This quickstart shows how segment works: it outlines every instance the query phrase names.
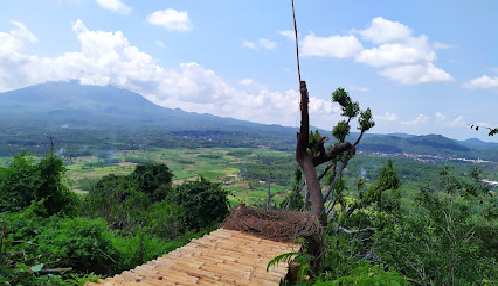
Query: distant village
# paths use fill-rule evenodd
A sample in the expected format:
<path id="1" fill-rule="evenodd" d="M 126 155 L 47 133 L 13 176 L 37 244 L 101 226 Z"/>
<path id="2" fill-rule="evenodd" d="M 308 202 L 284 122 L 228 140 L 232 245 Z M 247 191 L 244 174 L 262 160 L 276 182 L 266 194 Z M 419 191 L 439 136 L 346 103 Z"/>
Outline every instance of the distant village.
<path id="1" fill-rule="evenodd" d="M 382 156 L 389 157 L 396 156 L 400 156 L 413 159 L 414 160 L 427 163 L 435 163 L 438 161 L 456 161 L 476 163 L 489 163 L 493 161 L 488 161 L 480 159 L 475 160 L 458 157 L 447 157 L 439 155 L 424 155 L 404 153 L 394 153 L 396 154 L 388 153 L 390 154 L 379 152 L 369 153 L 362 151 L 357 152 L 360 154 L 366 154 Z"/>

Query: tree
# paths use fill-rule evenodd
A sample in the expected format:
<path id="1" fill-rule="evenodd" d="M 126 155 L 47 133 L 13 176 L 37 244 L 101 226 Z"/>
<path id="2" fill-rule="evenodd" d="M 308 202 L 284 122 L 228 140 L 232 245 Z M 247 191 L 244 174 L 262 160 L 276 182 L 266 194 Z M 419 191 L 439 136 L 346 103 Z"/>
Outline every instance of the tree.
<path id="1" fill-rule="evenodd" d="M 62 182 L 64 174 L 66 170 L 63 166 L 63 162 L 59 158 L 52 154 L 45 157 L 38 163 L 34 163 L 26 157 L 25 151 L 19 156 L 15 156 L 13 162 L 6 168 L 0 168 L 0 212 L 5 211 L 21 211 L 28 207 L 32 201 L 38 201 L 43 200 L 43 206 L 48 216 L 61 212 L 71 215 L 75 213 L 78 200 L 76 194 L 72 193 Z"/>
<path id="2" fill-rule="evenodd" d="M 360 141 L 364 133 L 374 126 L 372 112 L 368 107 L 366 111 L 360 112 L 359 102 L 353 102 L 349 94 L 343 88 L 339 88 L 331 94 L 333 102 L 337 102 L 341 107 L 342 115 L 345 119 L 340 121 L 334 128 L 332 134 L 338 141 L 325 150 L 325 143 L 331 138 L 327 137 L 320 137 L 318 132 L 310 134 L 310 127 L 308 107 L 309 96 L 307 90 L 305 81 L 301 81 L 300 86 L 301 102 L 300 100 L 301 120 L 301 124 L 300 129 L 297 135 L 296 154 L 296 161 L 303 170 L 305 178 L 307 191 L 309 192 L 312 204 L 312 212 L 319 220 L 324 227 L 327 223 L 327 216 L 325 208 L 325 204 L 331 192 L 331 188 L 338 181 L 349 161 L 355 153 L 355 147 Z M 325 195 L 322 194 L 319 180 L 325 176 L 323 175 L 317 176 L 316 167 L 327 162 L 332 162 L 325 168 L 325 173 L 332 169 L 333 179 Z M 358 127 L 360 134 L 355 143 L 346 142 L 345 139 L 350 134 L 351 126 L 350 127 L 351 120 L 359 116 Z"/>
<path id="3" fill-rule="evenodd" d="M 201 177 L 197 180 L 193 181 L 188 181 L 179 186 L 168 195 L 167 199 L 170 203 L 175 204 L 183 208 L 184 212 L 179 216 L 182 222 L 181 227 L 185 230 L 198 230 L 223 221 L 229 214 L 228 192 L 222 189 L 221 185 L 210 181 Z"/>
<path id="4" fill-rule="evenodd" d="M 304 199 L 301 193 L 303 186 L 301 183 L 302 179 L 302 173 L 301 171 L 298 167 L 295 171 L 295 177 L 293 186 L 291 191 L 288 195 L 283 201 L 280 206 L 283 209 L 287 211 L 297 211 L 303 209 L 304 205 Z"/>
<path id="5" fill-rule="evenodd" d="M 358 183 L 358 193 L 357 198 L 352 204 L 348 205 L 343 193 L 346 191 L 344 180 L 340 178 L 332 189 L 334 193 L 333 197 L 328 205 L 326 210 L 332 220 L 337 217 L 339 217 L 337 224 L 337 232 L 342 231 L 350 234 L 368 231 L 374 231 L 374 228 L 369 227 L 352 230 L 343 227 L 343 222 L 350 218 L 356 210 L 360 210 L 376 204 L 383 211 L 393 211 L 399 209 L 401 194 L 399 190 L 401 183 L 390 159 L 389 159 L 379 175 L 378 179 L 369 187 L 367 192 L 361 191 L 365 183 L 360 179 Z M 393 190 L 393 193 L 388 196 L 382 194 L 389 190 Z M 340 211 L 333 208 L 337 205 L 341 205 Z M 328 180 L 332 179 L 330 175 Z"/>
<path id="6" fill-rule="evenodd" d="M 144 217 L 147 216 L 150 208 L 164 200 L 173 189 L 172 184 L 173 175 L 167 165 L 162 163 L 158 164 L 147 163 L 136 166 L 133 172 L 129 175 L 119 175 L 111 174 L 105 176 L 96 183 L 84 200 L 84 210 L 90 218 L 98 217 L 103 218 L 115 229 L 132 229 L 137 227 L 146 223 Z"/>

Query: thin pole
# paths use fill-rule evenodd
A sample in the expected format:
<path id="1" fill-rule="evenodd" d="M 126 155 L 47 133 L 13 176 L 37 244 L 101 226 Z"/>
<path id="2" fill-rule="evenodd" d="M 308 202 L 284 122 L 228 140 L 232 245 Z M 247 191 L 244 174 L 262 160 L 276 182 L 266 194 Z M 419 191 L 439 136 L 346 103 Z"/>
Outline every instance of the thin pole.
<path id="1" fill-rule="evenodd" d="M 298 36 L 296 19 L 294 5 L 294 1 L 292 0 L 292 5 L 293 19 L 295 31 L 296 46 L 297 64 L 298 73 L 299 83 L 301 82 L 300 73 L 299 57 L 298 42 Z"/>

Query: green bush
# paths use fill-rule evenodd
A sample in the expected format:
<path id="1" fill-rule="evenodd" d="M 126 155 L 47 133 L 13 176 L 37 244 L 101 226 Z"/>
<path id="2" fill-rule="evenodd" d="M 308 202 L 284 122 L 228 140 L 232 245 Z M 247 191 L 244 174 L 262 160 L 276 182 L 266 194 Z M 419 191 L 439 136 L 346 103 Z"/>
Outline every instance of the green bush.
<path id="1" fill-rule="evenodd" d="M 350 275 L 343 276 L 338 279 L 331 281 L 319 281 L 312 285 L 319 286 L 347 286 L 351 285 L 376 286 L 394 286 L 411 285 L 401 275 L 395 272 L 388 272 L 384 271 L 382 265 L 378 265 L 374 266 L 367 265 L 365 266 L 356 268 L 352 270 Z"/>
<path id="2" fill-rule="evenodd" d="M 227 196 L 230 192 L 223 190 L 220 184 L 212 182 L 202 177 L 195 181 L 189 181 L 184 183 L 178 187 L 174 191 L 170 193 L 167 199 L 170 203 L 180 205 L 184 210 L 180 216 L 182 230 L 198 230 L 223 221 L 229 214 L 229 204 Z"/>
<path id="3" fill-rule="evenodd" d="M 43 200 L 44 209 L 46 210 L 45 215 L 49 216 L 63 211 L 67 215 L 75 215 L 79 201 L 74 193 L 70 192 L 68 188 L 62 182 L 65 171 L 62 160 L 53 155 L 49 155 L 45 157 L 38 163 L 34 163 L 26 158 L 24 153 L 20 156 L 16 156 L 11 164 L 6 168 L 0 168 L 0 212 L 11 211 L 21 211 L 27 208 L 34 200 L 38 201 Z"/>

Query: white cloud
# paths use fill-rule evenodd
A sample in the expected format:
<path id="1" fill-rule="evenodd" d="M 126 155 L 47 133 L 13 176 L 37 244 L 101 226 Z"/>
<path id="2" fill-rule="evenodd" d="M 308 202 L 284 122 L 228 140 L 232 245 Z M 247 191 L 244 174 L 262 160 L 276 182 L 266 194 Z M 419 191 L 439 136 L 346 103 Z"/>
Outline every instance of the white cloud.
<path id="1" fill-rule="evenodd" d="M 380 45 L 379 48 L 367 49 L 362 50 L 360 54 L 356 57 L 356 61 L 364 63 L 376 67 L 381 67 L 397 65 L 407 65 L 421 63 L 430 63 L 436 60 L 436 55 L 435 53 L 428 44 L 428 40 L 426 36 L 422 36 L 418 38 L 411 38 L 407 39 L 402 43 L 393 43 Z"/>
<path id="2" fill-rule="evenodd" d="M 302 46 L 302 56 L 313 56 L 324 57 L 329 56 L 342 58 L 355 56 L 362 48 L 362 46 L 358 39 L 354 36 L 340 36 L 322 37 L 318 37 L 313 34 L 310 34 L 304 38 L 301 44 Z"/>
<path id="3" fill-rule="evenodd" d="M 368 88 L 367 87 L 363 87 L 349 86 L 349 90 L 352 92 L 368 92 Z"/>
<path id="4" fill-rule="evenodd" d="M 433 45 L 433 48 L 436 50 L 451 49 L 455 47 L 454 45 L 448 44 L 443 43 L 439 42 L 436 41 Z"/>
<path id="5" fill-rule="evenodd" d="M 491 124 L 483 122 L 479 122 L 472 125 L 477 126 L 484 128 L 488 128 L 491 127 Z"/>
<path id="6" fill-rule="evenodd" d="M 468 88 L 476 88 L 489 89 L 498 88 L 498 76 L 494 77 L 490 77 L 490 76 L 485 75 L 472 80 L 468 82 L 463 84 L 463 87 Z"/>
<path id="7" fill-rule="evenodd" d="M 254 83 L 254 80 L 252 79 L 243 79 L 238 82 L 241 85 L 245 86 L 249 86 Z"/>
<path id="8" fill-rule="evenodd" d="M 164 48 L 165 46 L 165 45 L 162 41 L 158 40 L 155 40 L 154 43 L 155 45 L 161 48 Z"/>
<path id="9" fill-rule="evenodd" d="M 423 35 L 418 37 L 414 37 L 410 29 L 406 26 L 400 23 L 387 20 L 379 17 L 372 20 L 371 26 L 368 29 L 358 32 L 365 38 L 380 45 L 376 48 L 362 50 L 354 60 L 377 68 L 381 68 L 380 74 L 404 85 L 413 85 L 432 82 L 445 82 L 454 80 L 450 74 L 439 68 L 433 65 L 437 58 L 435 51 L 436 48 L 449 48 L 441 43 L 436 42 L 434 45 L 429 44 L 427 36 Z"/>
<path id="10" fill-rule="evenodd" d="M 465 121 L 464 123 L 464 118 L 463 116 L 459 116 L 454 119 L 450 121 L 443 123 L 443 125 L 451 127 L 462 127 L 466 125 Z"/>
<path id="11" fill-rule="evenodd" d="M 129 14 L 132 10 L 132 8 L 124 4 L 122 1 L 118 0 L 96 0 L 96 1 L 99 5 L 105 9 L 118 13 L 123 14 Z"/>
<path id="12" fill-rule="evenodd" d="M 155 11 L 151 13 L 146 16 L 146 21 L 148 24 L 160 26 L 167 30 L 182 31 L 188 31 L 192 30 L 192 25 L 191 21 L 188 17 L 187 12 L 177 11 L 169 7 L 168 9 L 160 11 Z"/>
<path id="13" fill-rule="evenodd" d="M 138 92 L 156 104 L 172 108 L 179 107 L 186 111 L 203 112 L 262 123 L 271 123 L 295 126 L 299 124 L 298 102 L 299 92 L 292 89 L 285 91 L 272 91 L 263 85 L 247 79 L 240 82 L 248 84 L 235 87 L 231 86 L 213 71 L 202 67 L 196 63 L 182 63 L 178 69 L 165 69 L 158 65 L 158 61 L 129 43 L 121 31 L 111 32 L 89 30 L 80 19 L 71 26 L 80 44 L 80 50 L 64 53 L 54 57 L 41 57 L 28 53 L 28 46 L 38 39 L 21 23 L 13 22 L 17 29 L 8 33 L 0 31 L 0 91 L 6 91 L 48 81 L 63 81 L 77 78 L 81 84 L 92 85 L 112 85 Z M 310 106 L 313 122 L 329 122 L 333 116 L 338 116 L 340 109 L 329 101 L 314 98 L 310 98 Z"/>
<path id="14" fill-rule="evenodd" d="M 359 31 L 360 35 L 365 39 L 373 42 L 378 44 L 385 43 L 395 42 L 406 39 L 410 37 L 412 33 L 408 27 L 396 21 L 392 21 L 385 19 L 381 17 L 377 17 L 372 20 L 372 24 L 369 28 L 365 30 Z"/>
<path id="15" fill-rule="evenodd" d="M 259 41 L 259 45 L 263 47 L 264 49 L 268 50 L 272 50 L 276 48 L 276 43 L 271 41 L 268 39 L 264 38 L 260 38 Z"/>
<path id="16" fill-rule="evenodd" d="M 397 115 L 394 113 L 392 113 L 386 112 L 385 115 L 381 116 L 374 116 L 375 120 L 392 121 L 394 121 L 398 119 Z"/>
<path id="17" fill-rule="evenodd" d="M 441 112 L 437 111 L 435 115 L 436 119 L 442 120 L 446 119 L 446 115 L 445 117 Z"/>
<path id="18" fill-rule="evenodd" d="M 276 33 L 280 35 L 286 37 L 290 39 L 295 39 L 295 31 L 289 30 L 284 30 L 282 32 L 281 30 L 277 31 L 278 32 Z"/>
<path id="19" fill-rule="evenodd" d="M 411 125 L 424 124 L 428 123 L 428 120 L 429 118 L 423 114 L 419 114 L 415 119 L 402 122 L 402 124 Z"/>
<path id="20" fill-rule="evenodd" d="M 445 71 L 436 67 L 434 63 L 437 58 L 435 50 L 449 48 L 449 45 L 441 43 L 430 44 L 426 35 L 415 37 L 409 27 L 398 22 L 377 17 L 373 19 L 371 24 L 366 30 L 353 30 L 351 33 L 360 35 L 363 40 L 371 42 L 378 45 L 368 49 L 363 48 L 362 44 L 354 35 L 344 36 L 318 37 L 313 34 L 306 36 L 302 42 L 302 56 L 318 56 L 323 57 L 327 56 L 343 58 L 352 56 L 356 62 L 363 63 L 379 69 L 379 74 L 404 85 L 414 85 L 424 83 L 454 81 L 453 77 Z"/>
<path id="21" fill-rule="evenodd" d="M 256 47 L 256 44 L 252 42 L 248 41 L 243 41 L 242 46 L 246 48 L 253 49 L 257 48 Z"/>
<path id="22" fill-rule="evenodd" d="M 425 83 L 436 82 L 443 82 L 452 81 L 453 79 L 450 74 L 446 73 L 444 70 L 437 68 L 431 63 L 425 65 L 411 65 L 388 68 L 381 71 L 380 74 L 400 83 L 404 85 L 413 85 Z"/>

